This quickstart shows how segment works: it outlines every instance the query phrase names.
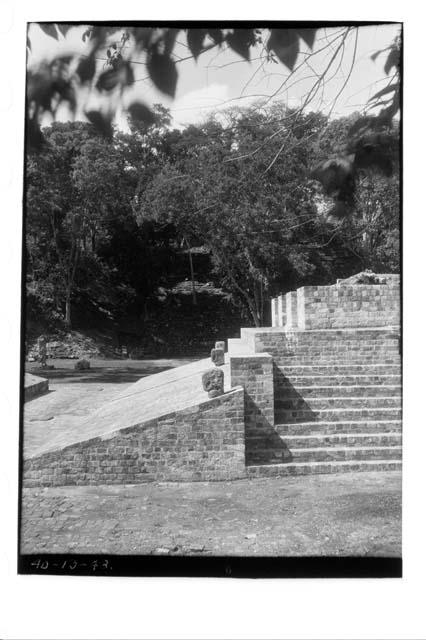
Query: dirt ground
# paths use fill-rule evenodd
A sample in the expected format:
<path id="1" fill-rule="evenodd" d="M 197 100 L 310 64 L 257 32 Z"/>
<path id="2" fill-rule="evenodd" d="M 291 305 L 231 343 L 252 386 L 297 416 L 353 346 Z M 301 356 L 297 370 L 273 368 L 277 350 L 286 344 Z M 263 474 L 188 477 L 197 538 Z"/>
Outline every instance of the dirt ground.
<path id="1" fill-rule="evenodd" d="M 401 556 L 401 475 L 397 472 L 366 472 L 362 473 L 248 480 L 211 483 L 156 483 L 133 486 L 66 487 L 24 490 L 22 518 L 22 553 L 70 553 L 237 555 L 307 556 L 311 555 L 346 556 Z"/>

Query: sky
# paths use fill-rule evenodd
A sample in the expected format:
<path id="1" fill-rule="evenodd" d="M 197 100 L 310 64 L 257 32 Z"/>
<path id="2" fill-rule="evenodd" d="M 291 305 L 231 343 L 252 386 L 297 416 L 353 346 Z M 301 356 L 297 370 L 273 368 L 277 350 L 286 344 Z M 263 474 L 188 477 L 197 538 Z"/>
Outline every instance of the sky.
<path id="1" fill-rule="evenodd" d="M 342 26 L 318 30 L 312 56 L 306 59 L 309 49 L 305 44 L 294 66 L 301 68 L 292 75 L 283 64 L 266 63 L 260 57 L 262 52 L 260 47 L 253 49 L 251 62 L 247 63 L 230 49 L 214 49 L 201 55 L 196 63 L 193 59 L 179 60 L 190 56 L 183 33 L 179 34 L 174 52 L 179 76 L 176 95 L 174 101 L 155 89 L 147 76 L 143 58 L 134 59 L 135 83 L 126 93 L 125 102 L 129 103 L 136 98 L 148 104 L 161 103 L 170 108 L 173 119 L 172 124 L 180 128 L 187 124 L 200 122 L 212 113 L 217 113 L 231 106 L 248 105 L 254 102 L 265 105 L 275 100 L 282 100 L 292 107 L 300 106 L 319 74 L 327 67 L 343 32 Z M 334 117 L 338 117 L 362 110 L 369 98 L 389 81 L 383 70 L 387 53 L 383 52 L 373 61 L 370 56 L 375 52 L 387 48 L 400 30 L 400 25 L 386 25 L 364 26 L 352 31 L 346 39 L 344 51 L 339 51 L 326 76 L 327 81 L 308 106 L 308 110 L 320 110 Z M 45 35 L 37 24 L 31 24 L 29 32 L 32 48 L 28 63 L 32 67 L 36 67 L 43 59 L 50 59 L 61 53 L 70 52 L 84 55 L 88 50 L 81 37 L 85 26 L 73 27 L 64 39 L 61 35 L 57 41 Z M 126 129 L 126 118 L 118 110 L 116 124 L 122 129 Z M 68 119 L 68 114 L 62 114 L 59 119 Z M 101 71 L 104 62 L 100 60 L 98 64 Z"/>

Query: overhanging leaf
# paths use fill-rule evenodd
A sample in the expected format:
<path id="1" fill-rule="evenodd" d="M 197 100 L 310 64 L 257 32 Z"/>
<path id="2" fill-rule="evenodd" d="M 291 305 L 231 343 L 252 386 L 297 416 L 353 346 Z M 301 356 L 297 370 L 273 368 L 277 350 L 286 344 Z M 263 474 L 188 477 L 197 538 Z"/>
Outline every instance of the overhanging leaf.
<path id="1" fill-rule="evenodd" d="M 250 47 L 255 43 L 255 39 L 254 34 L 252 29 L 234 29 L 234 31 L 226 36 L 226 40 L 231 48 L 239 55 L 246 60 L 250 60 Z"/>
<path id="2" fill-rule="evenodd" d="M 52 37 L 58 40 L 58 33 L 56 27 L 54 23 L 38 23 L 43 32 L 50 37 Z"/>
<path id="3" fill-rule="evenodd" d="M 126 109 L 132 118 L 137 121 L 142 121 L 148 126 L 153 125 L 156 121 L 155 115 L 153 113 L 146 105 L 140 102 L 134 102 Z"/>
<path id="4" fill-rule="evenodd" d="M 375 169 L 387 176 L 391 176 L 393 169 L 393 163 L 392 161 L 393 153 L 390 136 L 386 136 L 376 133 L 371 133 L 362 137 L 358 140 L 356 145 L 354 162 L 356 169 Z"/>
<path id="5" fill-rule="evenodd" d="M 69 24 L 57 23 L 57 27 L 61 34 L 65 37 L 68 31 L 71 29 L 72 25 Z"/>
<path id="6" fill-rule="evenodd" d="M 171 58 L 167 55 L 158 53 L 158 52 L 154 50 L 148 58 L 147 66 L 149 75 L 156 87 L 162 92 L 174 97 L 176 89 L 177 79 L 178 76 L 175 64 Z"/>
<path id="7" fill-rule="evenodd" d="M 312 50 L 316 35 L 317 29 L 309 28 L 311 29 L 297 29 L 297 32 L 299 35 L 303 40 L 309 47 Z"/>
<path id="8" fill-rule="evenodd" d="M 382 49 L 377 51 L 370 56 L 370 59 L 373 61 L 375 61 L 379 55 L 389 49 Z"/>
<path id="9" fill-rule="evenodd" d="M 113 132 L 112 130 L 111 117 L 102 113 L 98 111 L 93 110 L 85 113 L 85 114 L 88 119 L 98 132 L 99 132 L 106 137 L 111 137 Z"/>
<path id="10" fill-rule="evenodd" d="M 371 104 L 371 108 L 376 108 L 379 106 L 388 106 L 392 101 L 392 99 L 387 99 L 389 100 L 384 100 L 376 102 L 372 105 Z"/>
<path id="11" fill-rule="evenodd" d="M 52 98 L 54 91 L 52 84 L 51 76 L 48 68 L 44 67 L 39 72 L 34 74 L 30 73 L 28 75 L 27 88 L 27 98 L 29 103 L 33 102 L 38 106 L 45 110 L 50 111 Z"/>
<path id="12" fill-rule="evenodd" d="M 219 29 L 208 29 L 207 32 L 209 36 L 213 41 L 216 44 L 222 44 L 224 37 L 222 31 Z"/>
<path id="13" fill-rule="evenodd" d="M 281 62 L 291 70 L 293 70 L 299 51 L 299 39 L 296 30 L 292 29 L 272 29 L 270 37 L 268 40 L 267 45 L 268 50 L 272 50 Z"/>
<path id="14" fill-rule="evenodd" d="M 94 57 L 95 56 L 91 55 L 86 58 L 83 58 L 78 65 L 76 72 L 80 78 L 82 83 L 90 82 L 93 78 L 95 74 L 96 68 L 96 62 Z"/>
<path id="15" fill-rule="evenodd" d="M 172 53 L 179 30 L 174 28 L 170 28 L 165 31 L 165 33 L 163 38 L 164 44 L 164 52 L 166 55 L 170 55 Z"/>
<path id="16" fill-rule="evenodd" d="M 370 102 L 379 98 L 388 93 L 394 92 L 398 86 L 396 82 L 392 84 L 387 86 L 382 89 L 375 94 L 370 98 L 369 98 L 368 102 Z"/>
<path id="17" fill-rule="evenodd" d="M 26 127 L 27 133 L 27 141 L 29 149 L 33 150 L 38 151 L 42 148 L 44 142 L 44 138 L 42 133 L 38 122 L 36 118 L 28 118 Z"/>
<path id="18" fill-rule="evenodd" d="M 87 38 L 91 39 L 90 38 L 92 34 L 92 28 L 88 28 L 82 35 L 82 39 L 84 43 L 86 41 L 86 37 Z"/>
<path id="19" fill-rule="evenodd" d="M 386 74 L 390 74 L 389 73 L 392 67 L 398 67 L 400 60 L 400 54 L 398 50 L 399 49 L 393 48 L 389 54 L 384 67 L 384 70 Z"/>
<path id="20" fill-rule="evenodd" d="M 104 91 L 109 92 L 113 90 L 117 85 L 119 81 L 119 74 L 117 70 L 113 69 L 109 69 L 101 73 L 96 83 L 96 89 L 99 91 Z"/>
<path id="21" fill-rule="evenodd" d="M 137 27 L 133 29 L 133 36 L 136 44 L 139 49 L 143 49 L 148 48 L 150 40 L 152 35 L 153 29 L 151 28 L 143 28 Z"/>
<path id="22" fill-rule="evenodd" d="M 205 29 L 188 29 L 187 36 L 187 43 L 190 50 L 196 61 L 203 48 L 203 43 L 207 32 Z"/>
<path id="23" fill-rule="evenodd" d="M 64 101 L 68 102 L 69 106 L 72 111 L 75 111 L 76 105 L 76 101 L 74 89 L 71 83 L 64 79 L 60 78 L 53 81 L 51 85 L 52 89 L 53 96 L 59 96 L 60 101 Z"/>
<path id="24" fill-rule="evenodd" d="M 119 83 L 123 86 L 128 86 L 134 83 L 134 75 L 133 70 L 129 62 L 125 61 L 115 67 L 118 71 Z"/>

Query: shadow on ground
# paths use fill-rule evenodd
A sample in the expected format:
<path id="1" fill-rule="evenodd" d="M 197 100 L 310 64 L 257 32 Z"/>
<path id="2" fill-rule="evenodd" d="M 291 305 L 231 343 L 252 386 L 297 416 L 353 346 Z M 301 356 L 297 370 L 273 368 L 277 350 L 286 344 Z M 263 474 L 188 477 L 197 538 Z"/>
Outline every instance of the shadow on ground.
<path id="1" fill-rule="evenodd" d="M 127 361 L 119 360 L 94 360 L 89 370 L 74 370 L 76 360 L 49 360 L 47 365 L 55 367 L 53 369 L 41 367 L 37 364 L 26 363 L 25 370 L 35 375 L 43 377 L 55 382 L 80 383 L 132 383 L 146 376 L 162 372 L 171 368 L 194 362 L 194 358 L 178 358 L 172 359 Z"/>

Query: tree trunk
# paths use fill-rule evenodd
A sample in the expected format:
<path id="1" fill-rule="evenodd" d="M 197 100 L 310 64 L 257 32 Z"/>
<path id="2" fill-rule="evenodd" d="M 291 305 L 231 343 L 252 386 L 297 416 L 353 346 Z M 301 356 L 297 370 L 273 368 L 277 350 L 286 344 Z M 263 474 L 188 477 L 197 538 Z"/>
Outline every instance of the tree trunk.
<path id="1" fill-rule="evenodd" d="M 256 329 L 257 328 L 261 326 L 261 323 L 257 314 L 254 308 L 250 308 L 250 311 L 252 315 Z"/>
<path id="2" fill-rule="evenodd" d="M 261 325 L 261 318 L 260 320 L 258 309 L 256 305 L 250 298 L 247 294 L 243 296 L 245 301 L 246 302 L 253 319 L 256 327 L 260 327 Z"/>
<path id="3" fill-rule="evenodd" d="M 260 320 L 255 304 L 247 292 L 238 283 L 232 272 L 232 270 L 228 262 L 224 253 L 218 251 L 218 254 L 221 260 L 227 271 L 228 276 L 241 296 L 243 301 L 247 306 L 252 316 L 254 323 L 256 327 L 260 327 Z"/>
<path id="4" fill-rule="evenodd" d="M 69 288 L 66 293 L 65 310 L 65 324 L 67 328 L 71 328 L 71 292 Z"/>
<path id="5" fill-rule="evenodd" d="M 188 250 L 188 256 L 190 268 L 190 272 L 192 291 L 192 302 L 195 307 L 197 304 L 197 300 L 195 286 L 195 280 L 193 264 L 191 248 L 187 239 L 185 237 L 184 240 L 187 246 Z"/>
<path id="6" fill-rule="evenodd" d="M 71 252 L 69 265 L 68 270 L 66 291 L 65 314 L 65 325 L 69 328 L 71 328 L 71 295 L 73 287 L 76 270 L 79 258 L 79 249 L 78 238 L 74 238 L 73 248 Z"/>

